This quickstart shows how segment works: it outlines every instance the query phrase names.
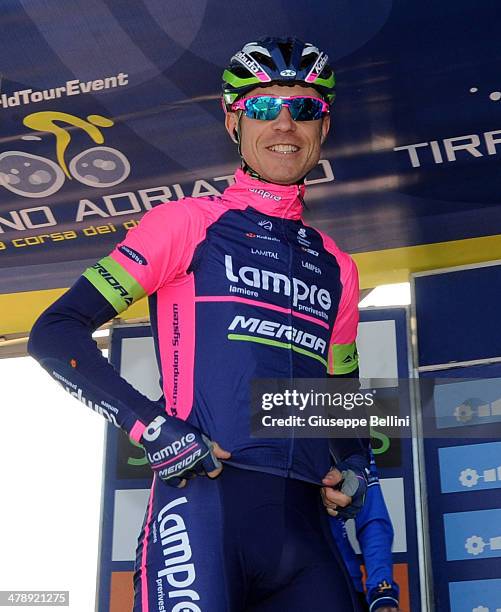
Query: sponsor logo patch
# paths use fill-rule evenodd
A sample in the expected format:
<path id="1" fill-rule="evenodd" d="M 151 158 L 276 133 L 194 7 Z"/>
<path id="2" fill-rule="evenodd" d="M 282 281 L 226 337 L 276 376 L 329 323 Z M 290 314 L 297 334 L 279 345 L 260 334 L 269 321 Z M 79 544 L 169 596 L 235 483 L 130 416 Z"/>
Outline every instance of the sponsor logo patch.
<path id="1" fill-rule="evenodd" d="M 243 284 L 254 289 L 260 289 L 287 296 L 292 296 L 292 300 L 293 306 L 302 310 L 304 305 L 319 306 L 322 310 L 324 317 L 331 308 L 332 304 L 331 296 L 327 289 L 318 287 L 316 284 L 308 285 L 300 279 L 294 277 L 291 279 L 287 276 L 280 273 L 249 266 L 243 266 L 239 268 L 234 267 L 234 263 L 231 255 L 225 254 L 225 261 L 226 277 L 230 282 L 238 284 Z"/>
<path id="2" fill-rule="evenodd" d="M 251 248 L 251 254 L 256 255 L 273 258 L 274 259 L 278 260 L 279 258 L 278 253 L 271 251 L 267 251 L 259 249 Z"/>
<path id="3" fill-rule="evenodd" d="M 303 251 L 314 256 L 318 257 L 319 253 L 318 251 L 313 250 L 309 248 L 303 247 L 301 247 Z"/>
<path id="4" fill-rule="evenodd" d="M 254 238 L 276 242 L 280 242 L 279 238 L 273 236 L 261 235 L 256 234 L 252 232 L 248 232 L 244 235 L 249 238 Z"/>
<path id="5" fill-rule="evenodd" d="M 133 302 L 133 297 L 128 293 L 127 289 L 122 286 L 119 281 L 98 262 L 91 268 L 96 270 L 100 275 L 113 289 L 119 293 L 129 307 Z"/>
<path id="6" fill-rule="evenodd" d="M 261 227 L 269 231 L 271 231 L 273 226 L 271 221 L 269 220 L 262 220 L 257 224 Z"/>
<path id="7" fill-rule="evenodd" d="M 125 245 L 123 245 L 117 248 L 121 253 L 138 264 L 143 266 L 147 265 L 147 261 L 145 257 L 133 249 Z"/>
<path id="8" fill-rule="evenodd" d="M 299 244 L 304 245 L 302 246 L 308 247 L 311 245 L 310 241 L 306 239 L 306 231 L 304 228 L 300 228 L 298 231 L 297 237 Z"/>

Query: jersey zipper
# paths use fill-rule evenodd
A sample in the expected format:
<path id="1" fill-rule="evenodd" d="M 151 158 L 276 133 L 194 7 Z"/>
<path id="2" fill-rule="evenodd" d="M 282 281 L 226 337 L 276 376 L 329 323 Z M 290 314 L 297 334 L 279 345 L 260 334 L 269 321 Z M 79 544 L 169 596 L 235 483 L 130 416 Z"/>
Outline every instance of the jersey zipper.
<path id="1" fill-rule="evenodd" d="M 293 293 L 292 289 L 293 285 L 293 263 L 294 245 L 289 239 L 287 232 L 288 228 L 288 218 L 282 218 L 282 226 L 285 239 L 288 246 L 289 257 L 288 262 L 288 277 L 290 282 L 291 290 L 289 298 L 289 324 L 291 328 L 291 348 L 289 351 L 289 379 L 292 383 L 294 377 L 293 354 L 292 344 L 293 340 L 293 334 L 294 318 L 292 313 L 293 305 Z M 295 440 L 294 429 L 291 427 L 291 437 L 289 443 L 289 448 L 287 464 L 287 477 L 291 476 L 295 446 Z M 297 190 L 297 197 L 304 207 L 304 202 L 298 185 Z"/>

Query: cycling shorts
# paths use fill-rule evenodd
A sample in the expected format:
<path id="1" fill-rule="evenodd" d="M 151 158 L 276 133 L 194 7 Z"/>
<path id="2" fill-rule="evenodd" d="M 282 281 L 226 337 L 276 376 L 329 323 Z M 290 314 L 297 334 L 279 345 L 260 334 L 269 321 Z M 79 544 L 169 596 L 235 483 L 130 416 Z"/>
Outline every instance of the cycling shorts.
<path id="1" fill-rule="evenodd" d="M 222 475 L 215 480 L 198 476 L 182 489 L 171 488 L 155 477 L 138 546 L 134 579 L 134 612 L 348 612 L 359 611 L 357 596 L 330 533 L 327 514 L 322 505 L 318 486 L 302 481 L 260 472 L 225 466 Z"/>

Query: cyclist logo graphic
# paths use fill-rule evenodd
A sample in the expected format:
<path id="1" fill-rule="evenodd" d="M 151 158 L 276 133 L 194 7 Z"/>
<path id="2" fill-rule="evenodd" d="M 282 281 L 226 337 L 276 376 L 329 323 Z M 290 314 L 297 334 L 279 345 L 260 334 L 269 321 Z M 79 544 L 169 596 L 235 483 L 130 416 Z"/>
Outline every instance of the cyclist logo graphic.
<path id="1" fill-rule="evenodd" d="M 88 186 L 96 188 L 111 187 L 123 182 L 130 173 L 130 163 L 123 153 L 113 148 L 102 146 L 95 146 L 81 152 L 66 163 L 65 154 L 71 140 L 71 130 L 77 128 L 82 130 L 98 145 L 104 144 L 104 137 L 100 128 L 109 128 L 115 124 L 112 120 L 100 115 L 90 115 L 85 119 L 63 112 L 43 111 L 30 114 L 23 119 L 24 125 L 38 133 L 49 133 L 55 137 L 57 163 L 47 158 L 20 151 L 8 151 L 0 154 L 0 185 L 12 192 L 25 197 L 36 198 L 46 197 L 55 193 L 61 188 L 66 179 L 75 179 Z M 22 140 L 42 140 L 38 135 L 26 135 Z"/>

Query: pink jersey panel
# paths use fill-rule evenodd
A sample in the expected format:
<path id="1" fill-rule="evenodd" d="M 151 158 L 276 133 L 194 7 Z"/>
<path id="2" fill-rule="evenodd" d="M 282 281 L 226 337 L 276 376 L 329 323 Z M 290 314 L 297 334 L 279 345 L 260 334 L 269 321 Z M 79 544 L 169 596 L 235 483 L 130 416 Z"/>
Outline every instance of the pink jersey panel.
<path id="1" fill-rule="evenodd" d="M 184 281 L 173 287 L 164 287 L 158 291 L 157 309 L 158 315 L 158 342 L 162 367 L 163 389 L 169 413 L 184 420 L 189 416 L 193 403 L 194 359 L 195 343 L 195 290 L 193 273 L 186 276 Z"/>
<path id="2" fill-rule="evenodd" d="M 197 244 L 204 238 L 207 225 L 213 221 L 208 205 L 213 203 L 204 201 L 202 205 L 194 205 L 194 200 L 186 199 L 178 202 L 161 204 L 144 215 L 139 226 L 129 231 L 124 241 L 118 244 L 111 255 L 143 288 L 149 296 L 164 285 L 185 274 Z"/>
<path id="3" fill-rule="evenodd" d="M 325 248 L 336 257 L 340 270 L 340 279 L 343 287 L 342 294 L 336 319 L 331 338 L 331 344 L 351 344 L 356 340 L 359 317 L 358 307 L 359 295 L 359 290 L 358 271 L 355 263 L 351 256 L 341 251 L 332 238 L 320 231 Z"/>
<path id="4" fill-rule="evenodd" d="M 139 226 L 129 231 L 124 241 L 117 245 L 111 255 L 143 288 L 148 295 L 156 293 L 157 305 L 158 346 L 166 407 L 169 413 L 186 421 L 192 409 L 193 396 L 195 336 L 195 291 L 193 274 L 187 272 L 197 245 L 205 239 L 207 228 L 229 209 L 218 200 L 187 198 L 179 202 L 161 204 L 144 215 Z"/>
<path id="5" fill-rule="evenodd" d="M 229 208 L 234 208 L 244 209 L 248 206 L 252 206 L 264 214 L 281 218 L 294 219 L 300 219 L 303 211 L 301 199 L 305 192 L 305 185 L 280 185 L 262 182 L 251 177 L 239 168 L 235 174 L 235 183 L 226 189 L 223 195 L 223 200 Z"/>

